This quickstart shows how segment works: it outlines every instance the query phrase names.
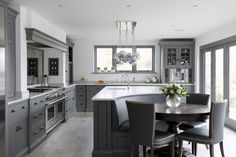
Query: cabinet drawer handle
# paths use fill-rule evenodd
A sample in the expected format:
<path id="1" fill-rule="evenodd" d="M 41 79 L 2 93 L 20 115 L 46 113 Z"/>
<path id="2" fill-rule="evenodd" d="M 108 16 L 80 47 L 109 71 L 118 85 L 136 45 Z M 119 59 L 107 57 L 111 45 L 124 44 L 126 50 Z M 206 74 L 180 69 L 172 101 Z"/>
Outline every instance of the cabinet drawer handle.
<path id="1" fill-rule="evenodd" d="M 36 131 L 33 132 L 34 136 L 35 135 L 39 133 Z"/>
<path id="2" fill-rule="evenodd" d="M 16 112 L 16 110 L 14 109 L 12 109 L 11 112 L 12 113 Z"/>
<path id="3" fill-rule="evenodd" d="M 41 112 L 40 115 L 44 115 L 44 112 Z"/>
<path id="4" fill-rule="evenodd" d="M 40 130 L 44 130 L 44 127 L 40 127 Z"/>
<path id="5" fill-rule="evenodd" d="M 22 127 L 21 126 L 17 126 L 16 128 L 16 132 L 20 131 L 21 129 L 22 131 Z"/>
<path id="6" fill-rule="evenodd" d="M 36 101 L 34 104 L 35 105 L 37 105 Z"/>
<path id="7" fill-rule="evenodd" d="M 34 115 L 35 120 L 37 118 L 39 117 L 36 115 Z"/>
<path id="8" fill-rule="evenodd" d="M 41 100 L 41 104 L 42 103 L 45 101 Z"/>
<path id="9" fill-rule="evenodd" d="M 22 109 L 25 109 L 25 106 L 22 106 Z"/>

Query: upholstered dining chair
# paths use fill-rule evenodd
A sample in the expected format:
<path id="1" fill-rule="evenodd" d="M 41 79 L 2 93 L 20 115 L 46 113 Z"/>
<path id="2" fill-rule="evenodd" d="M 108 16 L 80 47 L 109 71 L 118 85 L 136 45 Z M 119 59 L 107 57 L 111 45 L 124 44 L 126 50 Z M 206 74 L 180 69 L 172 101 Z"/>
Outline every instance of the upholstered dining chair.
<path id="1" fill-rule="evenodd" d="M 197 143 L 205 144 L 210 145 L 210 157 L 214 157 L 214 144 L 215 144 L 219 143 L 222 156 L 222 157 L 226 156 L 224 155 L 223 144 L 223 136 L 224 126 L 225 114 L 227 105 L 227 101 L 222 101 L 224 102 L 220 102 L 212 103 L 211 106 L 210 116 L 209 123 L 209 129 L 206 128 L 208 127 L 203 127 L 190 129 L 183 132 L 178 135 L 179 141 L 179 149 L 180 147 L 179 153 L 181 157 L 182 155 L 182 150 L 183 140 L 192 142 L 193 143 L 192 152 L 195 156 L 197 153 Z"/>
<path id="2" fill-rule="evenodd" d="M 189 93 L 189 96 L 186 97 L 186 103 L 195 104 L 204 105 L 208 105 L 209 101 L 209 99 L 210 95 L 206 94 L 196 93 Z M 208 124 L 204 122 L 183 122 L 179 125 L 179 129 L 181 130 L 185 130 L 198 127 L 206 126 Z"/>
<path id="3" fill-rule="evenodd" d="M 130 124 L 129 129 L 130 136 L 131 150 L 131 157 L 134 157 L 134 152 L 135 146 L 142 145 L 143 147 L 143 156 L 145 157 L 146 155 L 146 146 L 149 146 L 151 149 L 150 153 L 151 157 L 154 157 L 154 147 L 159 148 L 167 145 L 170 144 L 170 151 L 171 157 L 174 157 L 175 153 L 175 134 L 167 132 L 160 131 L 156 131 L 155 128 L 155 112 L 154 107 L 155 107 L 153 103 L 151 104 L 138 102 L 130 101 L 126 101 L 128 111 L 129 123 Z"/>

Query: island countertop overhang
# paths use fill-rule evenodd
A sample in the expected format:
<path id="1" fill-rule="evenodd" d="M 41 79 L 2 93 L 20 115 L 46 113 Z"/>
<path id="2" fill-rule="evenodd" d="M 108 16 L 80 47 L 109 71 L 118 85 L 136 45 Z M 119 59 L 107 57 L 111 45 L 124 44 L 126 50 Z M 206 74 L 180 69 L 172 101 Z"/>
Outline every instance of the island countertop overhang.
<path id="1" fill-rule="evenodd" d="M 106 86 L 98 93 L 92 98 L 92 101 L 112 101 L 118 98 L 126 96 L 144 95 L 147 94 L 156 94 L 161 93 L 160 88 L 162 87 L 154 86 L 129 86 L 129 88 L 126 86 Z"/>

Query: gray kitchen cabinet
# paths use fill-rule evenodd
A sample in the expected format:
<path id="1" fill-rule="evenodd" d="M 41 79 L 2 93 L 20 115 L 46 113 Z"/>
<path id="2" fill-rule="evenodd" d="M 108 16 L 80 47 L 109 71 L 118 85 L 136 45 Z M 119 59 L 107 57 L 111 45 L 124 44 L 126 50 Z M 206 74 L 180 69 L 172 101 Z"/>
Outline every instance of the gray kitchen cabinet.
<path id="1" fill-rule="evenodd" d="M 181 41 L 175 40 L 177 41 L 161 41 L 160 44 L 163 57 L 163 64 L 164 68 L 191 68 L 192 66 L 194 47 L 194 42 L 192 41 Z"/>
<path id="2" fill-rule="evenodd" d="M 71 117 L 74 112 L 76 112 L 76 86 L 71 86 L 73 87 L 69 87 L 65 89 L 66 100 L 64 101 L 66 101 L 65 106 L 65 119 L 67 120 Z"/>
<path id="3" fill-rule="evenodd" d="M 17 14 L 18 13 L 10 8 L 8 8 L 7 11 L 7 44 L 6 63 L 6 77 L 8 81 L 7 82 L 7 87 L 8 97 L 13 97 L 15 94 L 16 82 L 15 78 L 16 78 L 16 41 L 16 23 L 15 21 Z"/>
<path id="4" fill-rule="evenodd" d="M 76 88 L 76 92 L 77 90 L 76 94 L 77 102 L 76 106 L 77 112 L 84 112 L 86 111 L 87 101 L 87 93 L 86 91 L 87 89 L 85 85 L 77 85 Z"/>
<path id="5" fill-rule="evenodd" d="M 93 104 L 92 97 L 94 96 L 104 88 L 106 86 L 98 85 L 90 85 L 88 86 L 87 87 L 87 101 L 86 112 L 93 112 Z"/>
<path id="6" fill-rule="evenodd" d="M 28 100 L 23 100 L 25 101 L 18 102 L 14 104 L 11 104 L 8 108 L 8 139 L 9 157 L 18 157 L 23 156 L 27 153 L 28 153 L 29 148 L 28 141 L 28 111 L 29 113 L 28 106 Z"/>
<path id="7" fill-rule="evenodd" d="M 46 111 L 45 106 L 45 95 L 41 96 L 39 96 L 34 98 L 30 98 L 29 101 L 29 132 L 30 130 L 29 137 L 30 149 L 31 151 L 35 149 L 46 137 L 46 128 L 45 130 L 46 123 L 45 125 L 46 120 L 45 111 Z"/>

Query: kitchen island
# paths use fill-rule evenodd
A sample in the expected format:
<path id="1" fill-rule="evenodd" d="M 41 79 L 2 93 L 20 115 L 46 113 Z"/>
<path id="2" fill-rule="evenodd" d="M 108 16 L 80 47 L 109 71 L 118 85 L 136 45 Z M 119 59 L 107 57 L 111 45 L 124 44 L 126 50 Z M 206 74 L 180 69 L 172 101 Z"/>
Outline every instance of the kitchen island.
<path id="1" fill-rule="evenodd" d="M 93 157 L 129 157 L 130 155 L 129 133 L 128 130 L 129 126 L 128 121 L 128 115 L 126 107 L 125 100 L 142 101 L 151 103 L 152 102 L 158 102 L 159 100 L 164 101 L 165 99 L 161 93 L 160 95 L 160 87 L 156 86 L 130 86 L 129 88 L 126 86 L 107 86 L 92 98 L 94 106 L 94 144 Z"/>

